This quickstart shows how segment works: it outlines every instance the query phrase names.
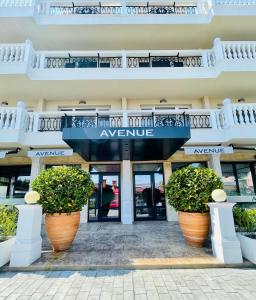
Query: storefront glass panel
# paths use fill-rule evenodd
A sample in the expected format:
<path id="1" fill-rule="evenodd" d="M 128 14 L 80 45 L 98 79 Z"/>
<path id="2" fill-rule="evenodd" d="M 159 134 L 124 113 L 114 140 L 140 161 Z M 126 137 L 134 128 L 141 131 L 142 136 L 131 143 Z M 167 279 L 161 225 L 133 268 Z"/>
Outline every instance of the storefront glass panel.
<path id="1" fill-rule="evenodd" d="M 200 168 L 205 168 L 207 167 L 207 163 L 205 162 L 178 162 L 176 163 L 172 163 L 172 171 L 176 171 L 175 170 L 190 166 Z"/>
<path id="2" fill-rule="evenodd" d="M 163 169 L 162 164 L 135 164 L 133 170 L 134 168 L 134 208 L 135 220 L 166 220 L 166 209 L 164 189 Z"/>
<path id="3" fill-rule="evenodd" d="M 31 166 L 1 166 L 0 169 L 0 197 L 5 198 L 5 197 L 10 198 L 24 198 L 25 194 L 29 190 L 30 178 Z"/>
<path id="4" fill-rule="evenodd" d="M 97 221 L 120 221 L 120 174 L 116 172 L 110 172 L 107 170 L 119 170 L 121 166 L 115 165 L 97 165 L 93 165 L 91 168 L 91 177 L 95 186 L 94 194 L 90 197 L 88 205 L 88 218 L 90 222 Z"/>
<path id="5" fill-rule="evenodd" d="M 242 195 L 246 196 L 254 195 L 256 191 L 255 180 L 255 163 L 251 162 L 246 163 L 222 163 L 222 172 L 224 184 L 224 188 L 228 195 L 233 196 Z"/>

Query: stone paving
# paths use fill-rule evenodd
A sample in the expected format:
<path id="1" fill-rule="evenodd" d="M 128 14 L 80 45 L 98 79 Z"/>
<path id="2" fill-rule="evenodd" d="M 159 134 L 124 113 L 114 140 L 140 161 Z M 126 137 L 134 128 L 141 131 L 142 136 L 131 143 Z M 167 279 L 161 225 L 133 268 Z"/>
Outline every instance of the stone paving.
<path id="1" fill-rule="evenodd" d="M 70 250 L 62 253 L 52 253 L 46 234 L 43 232 L 43 253 L 41 259 L 32 265 L 35 266 L 45 266 L 46 268 L 52 266 L 70 266 L 74 267 L 85 266 L 117 266 L 121 267 L 130 266 L 142 263 L 151 264 L 154 259 L 157 265 L 158 263 L 166 264 L 166 259 L 181 258 L 179 259 L 190 258 L 204 259 L 203 258 L 213 259 L 210 242 L 203 248 L 194 248 L 187 245 L 183 238 L 178 225 L 176 222 L 163 222 L 139 222 L 132 225 L 123 225 L 119 223 L 95 223 L 81 224 L 76 237 Z"/>
<path id="2" fill-rule="evenodd" d="M 44 300 L 59 300 L 63 299 L 68 300 L 105 300 L 124 299 L 132 300 L 183 299 L 196 299 L 201 300 L 212 299 L 216 300 L 235 299 L 241 300 L 242 299 L 252 300 L 256 299 L 256 269 L 198 269 L 176 270 L 172 269 L 166 270 L 131 270 L 79 271 L 40 272 L 30 273 L 0 273 L 0 300 L 12 300 L 16 299 L 23 300 L 28 299 L 35 300 L 39 299 Z"/>

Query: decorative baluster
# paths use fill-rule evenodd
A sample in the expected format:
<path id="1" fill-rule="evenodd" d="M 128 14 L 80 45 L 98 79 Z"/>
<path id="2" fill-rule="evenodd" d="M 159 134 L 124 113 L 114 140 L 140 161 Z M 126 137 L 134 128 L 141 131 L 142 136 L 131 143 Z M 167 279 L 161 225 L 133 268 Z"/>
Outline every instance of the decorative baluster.
<path id="1" fill-rule="evenodd" d="M 231 44 L 231 58 L 236 60 L 237 59 L 239 58 L 237 54 L 237 50 L 235 45 L 233 44 Z"/>
<path id="2" fill-rule="evenodd" d="M 248 116 L 249 112 L 248 107 L 247 106 L 243 106 L 242 108 L 244 116 L 244 120 L 246 125 L 250 125 L 251 123 L 250 124 L 249 114 Z"/>
<path id="3" fill-rule="evenodd" d="M 227 59 L 232 59 L 231 46 L 232 45 L 227 44 L 226 47 L 227 55 Z"/>
<path id="4" fill-rule="evenodd" d="M 3 62 L 7 62 L 8 61 L 9 51 L 9 47 L 7 46 L 5 47 L 4 48 L 4 55 Z"/>
<path id="5" fill-rule="evenodd" d="M 253 106 L 249 106 L 248 111 L 249 118 L 250 122 L 251 125 L 255 125 L 256 123 L 256 121 L 254 117 L 254 111 Z"/>
<path id="6" fill-rule="evenodd" d="M 251 45 L 250 44 L 246 44 L 245 48 L 246 46 L 246 50 L 248 58 L 248 59 L 252 59 L 253 57 L 252 56 Z"/>
<path id="7" fill-rule="evenodd" d="M 239 118 L 239 123 L 240 125 L 244 125 L 245 124 L 244 120 L 243 111 L 241 106 L 239 106 L 237 107 Z"/>
<path id="8" fill-rule="evenodd" d="M 239 124 L 239 122 L 237 114 L 237 110 L 236 106 L 233 106 L 232 111 L 234 120 L 234 124 L 237 125 Z"/>
<path id="9" fill-rule="evenodd" d="M 11 113 L 11 117 L 10 115 L 11 121 L 10 128 L 13 129 L 15 128 L 16 114 L 16 110 L 12 110 Z"/>
<path id="10" fill-rule="evenodd" d="M 0 129 L 2 129 L 4 125 L 5 111 L 6 110 L 1 110 L 0 113 Z"/>
<path id="11" fill-rule="evenodd" d="M 10 127 L 10 123 L 11 111 L 8 109 L 6 112 L 6 114 L 5 123 L 3 128 L 6 129 L 8 129 Z"/>

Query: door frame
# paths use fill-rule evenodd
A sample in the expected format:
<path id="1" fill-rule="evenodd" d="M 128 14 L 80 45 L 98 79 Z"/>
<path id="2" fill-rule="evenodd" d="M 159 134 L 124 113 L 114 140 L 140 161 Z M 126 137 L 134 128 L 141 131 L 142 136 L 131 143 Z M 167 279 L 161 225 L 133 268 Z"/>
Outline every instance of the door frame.
<path id="1" fill-rule="evenodd" d="M 89 217 L 89 212 L 90 210 L 88 205 L 88 222 L 120 222 L 121 220 L 121 191 L 120 172 L 94 172 L 89 174 L 94 175 L 98 175 L 99 177 L 99 187 L 97 203 L 98 215 L 98 219 L 96 220 L 90 220 Z M 100 205 L 101 201 L 100 202 L 102 195 L 102 185 L 103 177 L 106 176 L 117 176 L 119 185 L 118 184 L 119 191 L 118 198 L 119 202 L 118 213 L 118 217 L 114 219 L 108 218 L 109 217 L 102 219 L 100 212 L 99 214 L 100 209 Z"/>
<path id="2" fill-rule="evenodd" d="M 163 185 L 165 185 L 164 176 L 164 172 L 154 171 L 133 171 L 133 197 L 134 217 L 134 221 L 157 221 L 166 221 L 167 219 L 166 197 L 165 200 L 165 218 L 163 219 L 159 219 L 159 220 L 156 218 L 156 214 L 155 189 L 155 179 L 154 174 L 162 174 L 163 178 Z M 139 217 L 139 219 L 136 215 L 136 191 L 135 176 L 137 175 L 150 175 L 151 185 L 152 186 L 153 185 L 152 197 L 153 201 L 153 216 L 151 217 Z"/>

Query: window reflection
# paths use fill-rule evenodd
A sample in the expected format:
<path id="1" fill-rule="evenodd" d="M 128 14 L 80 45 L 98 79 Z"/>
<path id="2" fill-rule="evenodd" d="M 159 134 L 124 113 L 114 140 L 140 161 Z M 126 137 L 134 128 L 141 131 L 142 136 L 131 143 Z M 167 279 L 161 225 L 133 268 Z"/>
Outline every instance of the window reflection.
<path id="1" fill-rule="evenodd" d="M 254 195 L 255 193 L 255 188 L 253 180 L 253 173 L 255 177 L 255 167 L 254 163 L 222 163 L 222 171 L 224 186 L 224 188 L 228 195 L 232 196 L 243 195 Z"/>

